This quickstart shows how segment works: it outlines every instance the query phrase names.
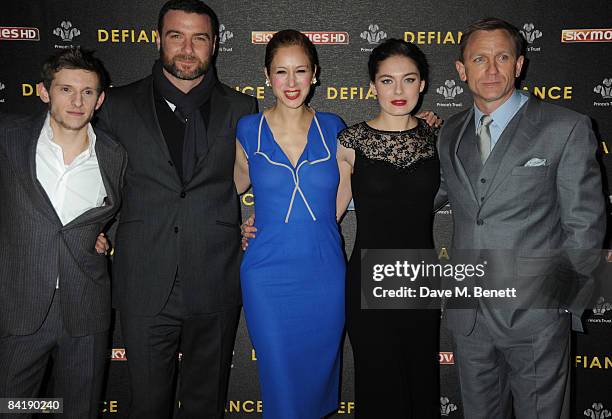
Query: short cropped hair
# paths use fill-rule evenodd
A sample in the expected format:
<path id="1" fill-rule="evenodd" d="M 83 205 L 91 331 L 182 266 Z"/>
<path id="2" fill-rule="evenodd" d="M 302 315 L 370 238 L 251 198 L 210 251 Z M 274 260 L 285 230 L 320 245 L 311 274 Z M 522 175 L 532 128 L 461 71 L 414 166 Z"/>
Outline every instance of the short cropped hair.
<path id="1" fill-rule="evenodd" d="M 98 76 L 98 94 L 107 89 L 110 83 L 110 77 L 101 60 L 95 57 L 93 51 L 86 50 L 79 47 L 73 47 L 61 50 L 57 53 L 47 58 L 43 64 L 41 72 L 42 83 L 48 91 L 56 73 L 63 69 L 78 69 L 93 72 Z"/>
<path id="2" fill-rule="evenodd" d="M 218 37 L 219 27 L 219 21 L 217 16 L 213 9 L 203 2 L 199 0 L 170 0 L 163 5 L 159 13 L 158 20 L 158 32 L 160 36 L 162 35 L 164 18 L 167 13 L 172 10 L 182 11 L 188 13 L 193 13 L 210 16 L 211 24 L 214 37 Z"/>
<path id="3" fill-rule="evenodd" d="M 469 25 L 463 33 L 460 44 L 460 54 L 459 61 L 463 61 L 463 56 L 471 35 L 478 31 L 484 31 L 505 30 L 510 37 L 514 45 L 515 53 L 516 58 L 523 55 L 525 42 L 518 29 L 510 23 L 501 19 L 492 17 L 488 17 L 479 20 Z"/>

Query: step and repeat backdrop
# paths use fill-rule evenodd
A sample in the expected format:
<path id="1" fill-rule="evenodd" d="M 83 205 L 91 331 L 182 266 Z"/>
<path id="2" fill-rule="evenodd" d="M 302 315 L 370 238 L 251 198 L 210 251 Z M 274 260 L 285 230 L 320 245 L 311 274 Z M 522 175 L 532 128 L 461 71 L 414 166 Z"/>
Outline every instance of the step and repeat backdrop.
<path id="1" fill-rule="evenodd" d="M 321 65 L 321 76 L 311 104 L 314 109 L 337 113 L 350 125 L 376 115 L 376 98 L 369 89 L 366 64 L 369 53 L 382 40 L 394 37 L 418 44 L 427 55 L 431 68 L 431 77 L 421 108 L 432 110 L 444 118 L 473 105 L 468 88 L 458 78 L 454 65 L 463 28 L 470 22 L 485 16 L 499 16 L 519 27 L 527 43 L 527 67 L 520 87 L 549 102 L 567 107 L 590 116 L 597 134 L 606 189 L 612 177 L 612 4 L 609 0 L 493 2 L 482 0 L 413 2 L 402 0 L 366 1 L 360 0 L 312 1 L 278 0 L 273 1 L 211 0 L 209 4 L 218 14 L 221 24 L 216 65 L 219 77 L 227 85 L 257 98 L 261 109 L 272 105 L 271 91 L 264 85 L 263 67 L 265 44 L 273 32 L 291 27 L 305 32 L 317 46 Z M 163 0 L 101 1 L 23 0 L 3 3 L 0 14 L 0 112 L 30 113 L 44 110 L 36 89 L 41 62 L 56 50 L 76 46 L 93 49 L 106 64 L 115 86 L 126 84 L 149 74 L 158 54 L 155 46 L 157 14 Z M 586 317 L 587 334 L 574 335 L 572 417 L 596 419 L 612 417 L 612 297 L 598 294 L 595 309 Z M 257 374 L 257 358 L 242 320 L 237 334 L 226 417 L 232 418 L 259 418 L 264 408 L 259 397 Z M 127 361 L 116 319 L 109 355 L 108 382 L 100 410 L 103 417 L 127 418 L 128 408 Z M 443 417 L 459 419 L 463 417 L 450 337 L 443 328 L 441 332 L 441 385 L 440 412 Z M 346 341 L 341 402 L 336 417 L 354 417 L 352 353 Z M 452 211 L 448 206 L 436 216 L 435 235 L 438 245 L 448 245 L 451 239 Z M 341 225 L 348 254 L 351 250 L 355 233 L 355 215 L 349 212 Z M 244 214 L 249 214 L 255 198 L 248 192 L 242 198 Z"/>

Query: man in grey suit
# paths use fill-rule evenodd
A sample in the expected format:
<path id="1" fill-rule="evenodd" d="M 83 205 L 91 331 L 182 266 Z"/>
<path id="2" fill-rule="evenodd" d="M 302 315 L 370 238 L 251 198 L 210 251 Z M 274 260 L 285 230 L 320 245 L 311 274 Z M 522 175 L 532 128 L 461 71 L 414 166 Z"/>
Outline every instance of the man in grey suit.
<path id="1" fill-rule="evenodd" d="M 107 338 L 111 315 L 110 286 L 106 256 L 95 252 L 96 237 L 112 219 L 119 208 L 123 175 L 127 164 L 127 157 L 123 148 L 103 131 L 91 128 L 90 120 L 103 101 L 108 79 L 101 62 L 87 52 L 70 48 L 48 59 L 43 66 L 40 98 L 49 105 L 47 112 L 27 118 L 5 118 L 0 124 L 0 376 L 0 398 L 38 397 L 47 366 L 52 359 L 53 396 L 63 398 L 64 418 L 97 418 L 107 357 Z"/>
<path id="2" fill-rule="evenodd" d="M 126 345 L 131 393 L 130 418 L 169 418 L 177 405 L 175 386 L 179 350 L 182 354 L 178 399 L 181 403 L 179 413 L 183 417 L 221 418 L 224 413 L 232 355 L 241 302 L 239 279 L 240 247 L 240 207 L 233 179 L 236 125 L 240 117 L 256 111 L 256 100 L 224 85 L 216 77 L 213 61 L 218 35 L 219 22 L 213 11 L 199 0 L 171 0 L 164 5 L 159 14 L 157 43 L 160 58 L 154 65 L 150 76 L 126 86 L 110 89 L 105 103 L 100 112 L 98 125 L 113 133 L 128 151 L 129 159 L 121 213 L 114 243 L 113 276 L 113 306 L 119 310 L 122 336 Z"/>
<path id="3" fill-rule="evenodd" d="M 523 306 L 502 308 L 480 298 L 473 307 L 449 308 L 446 313 L 448 326 L 455 339 L 455 355 L 466 418 L 501 418 L 510 415 L 511 392 L 516 418 L 559 418 L 568 381 L 570 325 L 581 331 L 580 315 L 585 307 L 584 291 L 558 292 L 566 289 L 559 276 L 558 253 L 565 250 L 582 280 L 576 282 L 582 285 L 588 282 L 597 258 L 575 258 L 571 251 L 595 250 L 601 248 L 604 232 L 604 204 L 599 167 L 596 158 L 596 142 L 588 117 L 541 101 L 514 88 L 523 66 L 523 41 L 516 27 L 500 19 L 488 18 L 471 24 L 463 34 L 460 59 L 455 64 L 461 80 L 467 83 L 474 99 L 474 107 L 451 117 L 442 128 L 439 138 L 442 184 L 436 203 L 449 202 L 453 211 L 454 227 L 453 248 L 469 249 L 491 258 L 487 278 L 504 288 L 517 286 Z"/>

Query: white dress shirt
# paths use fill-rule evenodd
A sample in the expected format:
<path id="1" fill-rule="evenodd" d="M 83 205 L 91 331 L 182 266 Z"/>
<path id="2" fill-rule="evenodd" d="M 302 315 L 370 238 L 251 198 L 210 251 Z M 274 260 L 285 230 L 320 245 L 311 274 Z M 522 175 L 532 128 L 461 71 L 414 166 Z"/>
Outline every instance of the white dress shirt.
<path id="1" fill-rule="evenodd" d="M 36 168 L 37 178 L 44 189 L 63 225 L 67 224 L 88 210 L 103 205 L 106 194 L 95 150 L 96 137 L 91 124 L 88 124 L 87 131 L 89 142 L 88 148 L 80 154 L 67 166 L 64 162 L 62 147 L 53 141 L 53 132 L 50 125 L 50 118 L 48 114 L 39 137 L 36 149 Z M 91 243 L 92 248 L 96 243 Z"/>

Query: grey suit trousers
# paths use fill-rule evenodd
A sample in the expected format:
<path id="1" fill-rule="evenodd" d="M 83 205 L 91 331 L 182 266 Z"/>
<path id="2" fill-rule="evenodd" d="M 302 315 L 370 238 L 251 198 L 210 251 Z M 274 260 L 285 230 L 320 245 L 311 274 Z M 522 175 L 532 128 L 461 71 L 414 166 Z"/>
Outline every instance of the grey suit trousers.
<path id="1" fill-rule="evenodd" d="M 468 335 L 454 334 L 456 362 L 460 379 L 465 419 L 480 419 L 503 418 L 510 412 L 509 406 L 513 404 L 515 419 L 555 419 L 562 418 L 562 409 L 567 386 L 569 386 L 569 349 L 570 315 L 563 315 L 539 332 L 518 337 L 497 334 L 487 326 L 486 314 L 479 310 L 473 332 Z"/>

